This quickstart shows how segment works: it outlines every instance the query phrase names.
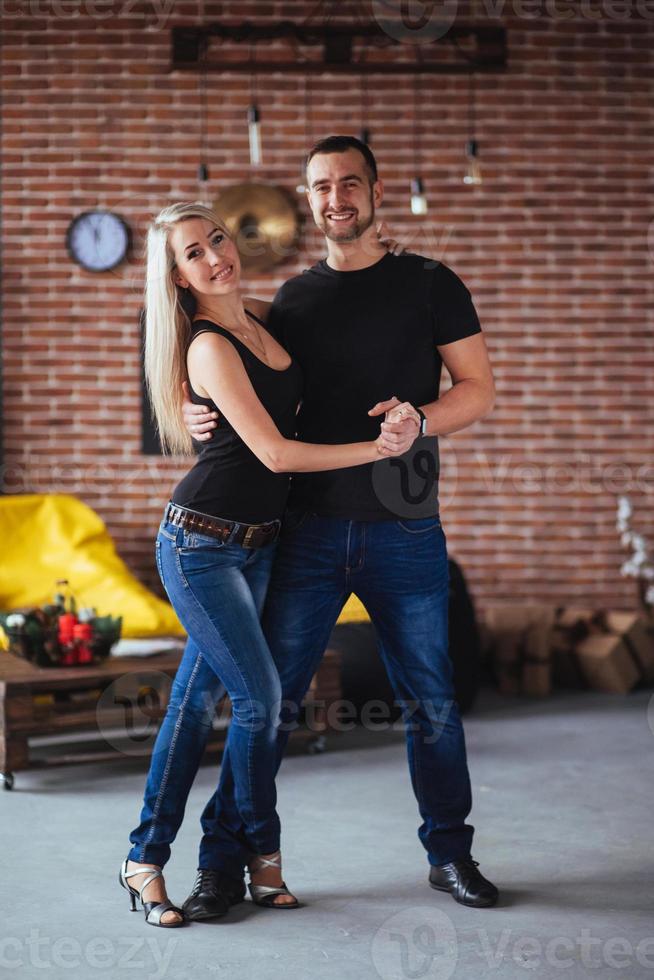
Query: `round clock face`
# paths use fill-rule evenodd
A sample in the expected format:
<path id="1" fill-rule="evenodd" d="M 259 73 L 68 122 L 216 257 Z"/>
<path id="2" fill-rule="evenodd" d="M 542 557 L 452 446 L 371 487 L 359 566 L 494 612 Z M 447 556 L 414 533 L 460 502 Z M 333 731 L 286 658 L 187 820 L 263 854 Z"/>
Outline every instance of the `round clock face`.
<path id="1" fill-rule="evenodd" d="M 125 222 L 116 214 L 98 210 L 81 213 L 70 224 L 67 234 L 67 246 L 72 258 L 88 271 L 109 271 L 125 259 L 129 245 L 129 229 Z"/>

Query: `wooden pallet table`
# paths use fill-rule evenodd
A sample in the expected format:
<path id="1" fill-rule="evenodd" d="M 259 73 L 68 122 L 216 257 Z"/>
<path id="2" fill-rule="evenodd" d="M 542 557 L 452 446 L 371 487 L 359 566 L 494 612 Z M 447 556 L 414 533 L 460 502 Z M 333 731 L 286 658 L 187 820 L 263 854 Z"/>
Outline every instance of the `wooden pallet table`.
<path id="1" fill-rule="evenodd" d="M 181 656 L 179 648 L 148 657 L 110 657 L 100 664 L 63 668 L 39 668 L 6 652 L 0 652 L 0 779 L 5 789 L 13 788 L 15 772 L 49 766 L 114 760 L 119 757 L 149 756 L 158 724 L 165 714 L 170 686 Z M 291 739 L 305 742 L 309 751 L 318 752 L 325 748 L 325 737 L 332 727 L 329 706 L 341 696 L 339 653 L 329 650 L 313 680 L 304 703 L 307 722 L 291 733 Z M 57 736 L 67 737 L 72 733 L 80 733 L 104 744 L 97 748 L 81 750 L 70 744 L 58 745 L 56 752 L 40 757 L 32 743 L 36 737 L 50 736 L 56 742 Z M 221 726 L 213 731 L 207 751 L 221 751 L 224 745 L 229 715 L 229 705 L 226 699 L 216 707 Z"/>

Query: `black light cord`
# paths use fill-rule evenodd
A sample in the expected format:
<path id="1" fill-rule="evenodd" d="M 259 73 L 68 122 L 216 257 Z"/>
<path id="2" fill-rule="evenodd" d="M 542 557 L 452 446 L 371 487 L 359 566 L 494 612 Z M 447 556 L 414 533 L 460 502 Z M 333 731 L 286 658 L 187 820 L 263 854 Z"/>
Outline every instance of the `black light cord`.
<path id="1" fill-rule="evenodd" d="M 202 183 L 207 182 L 209 178 L 207 163 L 208 147 L 208 111 L 207 88 L 207 58 L 208 38 L 203 38 L 201 42 L 199 82 L 199 96 L 200 110 L 199 114 L 201 131 L 200 136 L 200 161 L 198 167 L 198 181 Z"/>

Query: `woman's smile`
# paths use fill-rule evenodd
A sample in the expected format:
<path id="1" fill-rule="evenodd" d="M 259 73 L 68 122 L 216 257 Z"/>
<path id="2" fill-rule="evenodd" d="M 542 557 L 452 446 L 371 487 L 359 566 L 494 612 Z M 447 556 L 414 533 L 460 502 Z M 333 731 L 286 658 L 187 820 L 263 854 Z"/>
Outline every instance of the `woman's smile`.
<path id="1" fill-rule="evenodd" d="M 223 282 L 229 279 L 233 273 L 234 269 L 234 265 L 229 265 L 210 276 L 211 281 L 216 282 Z"/>

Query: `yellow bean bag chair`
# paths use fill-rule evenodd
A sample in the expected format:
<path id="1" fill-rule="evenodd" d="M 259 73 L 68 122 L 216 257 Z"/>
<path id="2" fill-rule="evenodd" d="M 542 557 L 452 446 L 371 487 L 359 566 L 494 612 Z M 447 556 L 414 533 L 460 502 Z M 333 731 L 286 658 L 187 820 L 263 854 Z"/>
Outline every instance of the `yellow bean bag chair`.
<path id="1" fill-rule="evenodd" d="M 52 602 L 58 579 L 67 579 L 80 607 L 95 607 L 100 615 L 123 616 L 122 637 L 184 636 L 184 631 L 169 603 L 159 598 L 136 579 L 119 556 L 103 521 L 92 509 L 74 497 L 66 495 L 21 495 L 0 497 L 0 539 L 3 543 L 3 557 L 0 566 L 0 612 Z M 356 622 L 368 619 L 364 606 L 353 595 L 343 610 L 338 622 Z"/>
<path id="2" fill-rule="evenodd" d="M 0 565 L 0 609 L 4 611 L 53 602 L 57 579 L 67 579 L 79 607 L 95 607 L 100 615 L 123 616 L 123 637 L 184 636 L 184 632 L 171 606 L 159 598 L 136 579 L 118 555 L 104 523 L 94 511 L 76 498 L 66 495 L 21 495 L 0 497 L 0 538 L 3 543 L 3 556 Z"/>

